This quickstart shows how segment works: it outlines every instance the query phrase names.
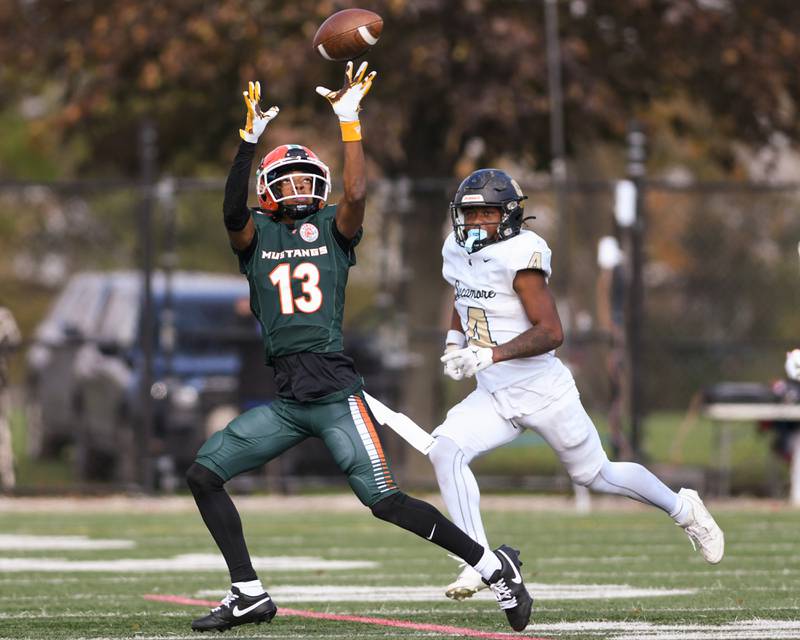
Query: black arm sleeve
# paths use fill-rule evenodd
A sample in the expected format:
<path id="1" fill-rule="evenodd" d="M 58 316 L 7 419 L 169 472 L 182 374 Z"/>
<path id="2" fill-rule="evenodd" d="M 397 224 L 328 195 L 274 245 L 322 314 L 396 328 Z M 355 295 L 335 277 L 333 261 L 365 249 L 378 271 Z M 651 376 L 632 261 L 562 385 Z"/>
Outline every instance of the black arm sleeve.
<path id="1" fill-rule="evenodd" d="M 342 235 L 338 228 L 334 218 L 333 227 L 333 234 L 335 239 L 337 243 L 341 248 L 345 254 L 349 254 L 350 251 L 354 243 L 353 239 L 349 239 Z"/>
<path id="2" fill-rule="evenodd" d="M 241 231 L 246 225 L 251 215 L 247 203 L 250 172 L 256 145 L 248 142 L 242 141 L 233 162 L 226 182 L 223 206 L 224 225 L 231 232 Z"/>

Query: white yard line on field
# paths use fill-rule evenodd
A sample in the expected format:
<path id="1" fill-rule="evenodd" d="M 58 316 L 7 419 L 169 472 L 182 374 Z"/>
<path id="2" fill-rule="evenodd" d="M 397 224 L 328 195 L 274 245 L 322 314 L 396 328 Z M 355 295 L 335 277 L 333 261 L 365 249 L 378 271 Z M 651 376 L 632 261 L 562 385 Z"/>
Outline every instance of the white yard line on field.
<path id="1" fill-rule="evenodd" d="M 540 634 L 585 634 L 594 635 L 610 640 L 796 640 L 800 639 L 800 621 L 754 619 L 717 625 L 679 624 L 658 624 L 643 622 L 618 622 L 604 621 L 566 622 L 551 624 L 530 624 L 525 631 Z"/>
<path id="2" fill-rule="evenodd" d="M 278 603 L 317 602 L 403 602 L 446 601 L 443 594 L 443 586 L 395 587 L 361 586 L 337 586 L 278 585 L 269 589 L 270 593 Z M 672 589 L 638 588 L 625 585 L 604 584 L 600 585 L 575 585 L 528 583 L 528 588 L 536 600 L 573 600 L 660 597 L 695 594 L 696 589 Z M 495 601 L 494 595 L 488 589 L 477 593 L 473 600 Z M 200 597 L 222 598 L 219 589 L 198 591 L 196 595 Z"/>
<path id="3" fill-rule="evenodd" d="M 678 571 L 647 571 L 646 576 L 653 578 L 701 577 L 716 577 L 723 576 L 742 577 L 765 576 L 776 577 L 793 575 L 799 573 L 800 569 L 791 569 L 783 567 L 772 569 L 733 569 L 729 570 L 717 568 L 699 571 L 694 570 Z M 611 575 L 617 578 L 624 578 L 628 577 L 641 578 L 644 574 L 640 571 L 606 571 L 561 571 L 558 575 L 573 578 L 601 578 Z"/>
<path id="4" fill-rule="evenodd" d="M 186 554 L 164 559 L 140 558 L 105 560 L 72 560 L 61 558 L 0 558 L 0 572 L 112 572 L 161 573 L 171 571 L 226 571 L 225 561 L 220 554 Z M 326 560 L 318 557 L 300 556 L 280 556 L 276 557 L 252 557 L 253 565 L 256 569 L 268 571 L 306 571 L 329 570 L 369 569 L 378 566 L 374 562 L 362 561 Z"/>
<path id="5" fill-rule="evenodd" d="M 86 536 L 50 536 L 28 535 L 0 534 L 0 550 L 4 551 L 9 550 L 94 550 L 127 549 L 135 547 L 135 542 L 131 540 L 115 539 L 90 539 Z"/>
<path id="6" fill-rule="evenodd" d="M 589 556 L 558 556 L 535 558 L 536 565 L 585 565 L 600 566 L 609 565 L 614 566 L 634 563 L 638 564 L 651 563 L 659 559 L 649 555 L 618 555 L 616 556 L 595 557 Z M 800 562 L 800 558 L 784 555 L 778 560 L 782 570 L 786 564 L 797 566 Z M 687 555 L 686 560 L 687 564 L 691 563 L 700 566 L 707 566 L 699 556 Z M 745 561 L 744 557 L 732 553 L 725 556 L 728 562 L 734 561 L 741 562 Z M 715 575 L 726 570 L 715 569 L 711 570 Z M 728 570 L 730 572 L 749 571 L 746 569 Z M 763 562 L 764 554 L 757 561 Z M 687 553 L 692 553 L 690 548 Z M 791 571 L 796 569 L 786 568 Z M 692 572 L 697 576 L 697 572 Z"/>

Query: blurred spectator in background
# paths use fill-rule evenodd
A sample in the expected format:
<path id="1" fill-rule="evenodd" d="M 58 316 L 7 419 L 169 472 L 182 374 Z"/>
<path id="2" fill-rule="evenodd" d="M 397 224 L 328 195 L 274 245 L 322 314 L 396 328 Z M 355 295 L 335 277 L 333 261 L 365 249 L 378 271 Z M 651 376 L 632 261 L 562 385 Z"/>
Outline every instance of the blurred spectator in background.
<path id="1" fill-rule="evenodd" d="M 796 381 L 800 381 L 800 349 L 795 349 L 787 353 L 785 364 L 785 370 L 788 378 Z"/>
<path id="2" fill-rule="evenodd" d="M 776 456 L 789 465 L 790 481 L 790 504 L 800 504 L 800 421 L 785 419 L 783 420 L 767 420 L 759 422 L 759 431 L 771 435 L 771 449 Z M 786 353 L 785 367 L 786 377 L 773 381 L 769 388 L 774 398 L 773 402 L 794 405 L 800 404 L 800 348 Z"/>
<path id="3" fill-rule="evenodd" d="M 5 491 L 13 489 L 15 485 L 14 465 L 9 416 L 8 365 L 8 355 L 21 344 L 21 335 L 13 315 L 8 307 L 0 306 L 0 488 Z"/>
<path id="4" fill-rule="evenodd" d="M 772 449 L 775 454 L 787 463 L 791 464 L 798 451 L 798 444 L 795 440 L 800 429 L 800 423 L 793 420 L 772 420 L 760 422 L 759 429 L 764 432 L 769 432 L 773 435 Z M 776 402 L 788 404 L 800 404 L 800 349 L 796 349 L 787 353 L 785 363 L 786 379 L 778 379 L 771 384 L 770 388 Z"/>
<path id="5" fill-rule="evenodd" d="M 626 279 L 624 255 L 616 238 L 612 236 L 606 236 L 601 238 L 598 244 L 598 259 L 599 273 L 597 283 L 597 312 L 599 328 L 608 336 L 609 349 L 606 360 L 610 394 L 608 416 L 609 434 L 613 460 L 628 460 L 633 458 L 633 453 L 623 431 L 623 412 L 625 393 L 625 283 Z"/>

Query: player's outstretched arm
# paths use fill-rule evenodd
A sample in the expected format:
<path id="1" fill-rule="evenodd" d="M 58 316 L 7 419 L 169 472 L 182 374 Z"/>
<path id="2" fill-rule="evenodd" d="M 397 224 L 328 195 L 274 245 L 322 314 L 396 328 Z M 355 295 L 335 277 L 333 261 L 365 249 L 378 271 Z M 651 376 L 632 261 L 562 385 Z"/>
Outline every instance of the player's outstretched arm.
<path id="1" fill-rule="evenodd" d="M 544 273 L 536 270 L 527 269 L 517 272 L 513 282 L 513 286 L 525 310 L 529 320 L 533 326 L 510 341 L 493 348 L 493 358 L 495 362 L 544 354 L 563 344 L 563 331 L 556 305 Z"/>
<path id="2" fill-rule="evenodd" d="M 248 248 L 252 242 L 255 234 L 255 227 L 247 203 L 250 171 L 257 141 L 270 121 L 278 114 L 279 108 L 274 106 L 263 112 L 259 105 L 261 94 L 260 82 L 249 82 L 248 90 L 243 93 L 247 111 L 245 128 L 239 130 L 242 141 L 227 178 L 223 206 L 224 221 L 232 246 L 236 249 L 242 251 Z"/>
<path id="3" fill-rule="evenodd" d="M 337 229 L 345 238 L 352 239 L 363 225 L 366 195 L 366 167 L 361 138 L 361 129 L 358 113 L 361 109 L 361 101 L 371 88 L 376 72 L 366 73 L 368 63 L 363 61 L 354 75 L 352 61 L 346 64 L 344 84 L 340 90 L 333 91 L 324 87 L 317 87 L 316 91 L 328 100 L 339 119 L 344 147 L 343 196 L 337 207 L 336 220 Z"/>

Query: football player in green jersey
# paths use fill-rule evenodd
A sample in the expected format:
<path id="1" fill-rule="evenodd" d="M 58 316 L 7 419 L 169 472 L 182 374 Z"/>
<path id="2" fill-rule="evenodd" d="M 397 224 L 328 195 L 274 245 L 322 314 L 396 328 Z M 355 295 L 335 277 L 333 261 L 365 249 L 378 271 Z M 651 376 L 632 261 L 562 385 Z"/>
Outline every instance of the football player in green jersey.
<path id="1" fill-rule="evenodd" d="M 249 175 L 257 141 L 271 119 L 278 115 L 278 107 L 260 110 L 260 84 L 251 82 L 244 96 L 247 109 L 247 123 L 240 133 L 242 141 L 226 182 L 223 214 L 230 242 L 250 285 L 252 311 L 261 324 L 267 364 L 274 369 L 278 398 L 269 405 L 252 408 L 211 437 L 199 450 L 196 461 L 187 472 L 187 480 L 204 521 L 228 564 L 232 585 L 221 604 L 191 624 L 194 631 L 223 630 L 245 623 L 269 622 L 278 610 L 253 569 L 237 509 L 222 485 L 232 477 L 262 465 L 308 437 L 322 438 L 359 499 L 378 517 L 406 529 L 450 551 L 475 568 L 491 585 L 512 627 L 521 631 L 529 620 L 532 601 L 520 577 L 518 553 L 505 545 L 493 552 L 474 541 L 429 504 L 406 495 L 397 488 L 362 391 L 363 382 L 350 359 L 343 354 L 341 327 L 348 270 L 356 262 L 354 249 L 361 237 L 365 209 L 366 175 L 358 114 L 361 101 L 370 89 L 376 72 L 368 73 L 365 61 L 354 74 L 351 61 L 346 68 L 344 86 L 338 91 L 316 88 L 330 103 L 340 122 L 344 151 L 343 196 L 337 205 L 329 205 L 330 172 L 311 150 L 299 145 L 283 145 L 264 156 L 257 173 L 258 210 L 247 208 Z"/>

